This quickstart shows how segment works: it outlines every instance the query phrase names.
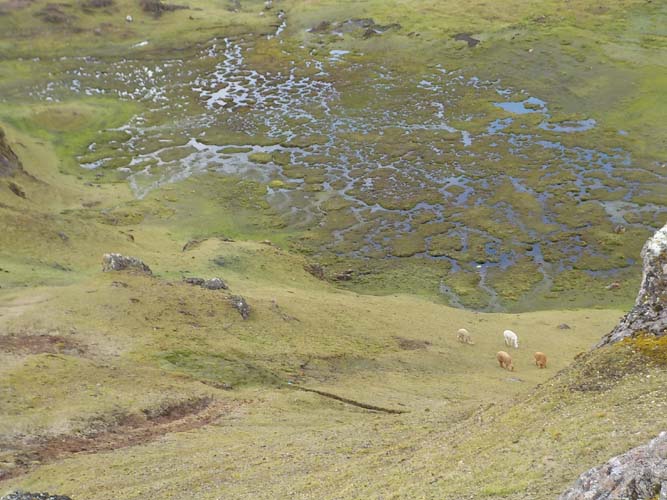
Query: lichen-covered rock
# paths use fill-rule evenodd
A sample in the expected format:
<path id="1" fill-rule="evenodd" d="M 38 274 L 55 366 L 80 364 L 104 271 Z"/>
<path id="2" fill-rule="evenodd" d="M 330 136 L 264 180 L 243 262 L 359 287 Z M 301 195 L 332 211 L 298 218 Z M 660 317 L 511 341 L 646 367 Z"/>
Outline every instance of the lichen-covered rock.
<path id="1" fill-rule="evenodd" d="M 244 320 L 248 320 L 250 313 L 250 306 L 243 297 L 239 296 L 230 296 L 229 300 L 231 304 L 240 314 Z"/>
<path id="2" fill-rule="evenodd" d="M 5 177 L 14 175 L 18 171 L 22 169 L 22 165 L 18 157 L 7 142 L 4 130 L 0 128 L 0 177 Z"/>
<path id="3" fill-rule="evenodd" d="M 215 277 L 217 278 L 212 278 L 204 281 L 203 285 L 200 286 L 210 290 L 218 290 L 222 289 L 226 290 L 228 287 L 226 283 L 222 279 Z"/>
<path id="4" fill-rule="evenodd" d="M 45 492 L 41 493 L 32 493 L 20 491 L 16 491 L 4 496 L 0 500 L 72 500 L 69 496 L 59 495 L 53 495 Z"/>
<path id="5" fill-rule="evenodd" d="M 195 277 L 187 277 L 182 280 L 187 283 L 192 285 L 197 286 L 211 290 L 218 290 L 222 289 L 227 290 L 228 286 L 221 278 L 217 278 L 206 279 Z"/>
<path id="6" fill-rule="evenodd" d="M 142 273 L 152 275 L 151 269 L 142 261 L 136 257 L 126 256 L 116 253 L 109 253 L 103 255 L 103 272 L 120 271 L 128 270 Z"/>
<path id="7" fill-rule="evenodd" d="M 581 475 L 573 485 L 560 496 L 558 500 L 610 500 L 633 499 L 652 499 L 667 500 L 667 432 L 662 432 L 659 436 L 652 440 L 647 445 L 640 446 L 613 458 L 603 465 L 592 469 Z"/>
<path id="8" fill-rule="evenodd" d="M 638 333 L 647 333 L 659 336 L 667 335 L 667 224 L 652 236 L 643 247 L 641 254 L 643 261 L 643 277 L 639 292 L 633 309 L 623 317 L 617 326 L 599 342 L 598 347 L 613 343 Z"/>

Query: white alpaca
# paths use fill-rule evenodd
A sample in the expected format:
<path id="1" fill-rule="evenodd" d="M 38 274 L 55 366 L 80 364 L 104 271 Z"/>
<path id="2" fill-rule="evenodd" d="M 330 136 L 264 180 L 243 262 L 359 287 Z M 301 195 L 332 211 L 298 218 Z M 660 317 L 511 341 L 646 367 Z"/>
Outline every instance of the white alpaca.
<path id="1" fill-rule="evenodd" d="M 519 348 L 518 343 L 518 336 L 513 331 L 509 330 L 505 330 L 503 334 L 504 335 L 505 345 L 513 347 L 517 349 Z"/>
<path id="2" fill-rule="evenodd" d="M 474 342 L 473 342 L 469 333 L 466 329 L 462 328 L 458 330 L 457 335 L 457 340 L 462 343 L 473 345 L 474 345 Z"/>

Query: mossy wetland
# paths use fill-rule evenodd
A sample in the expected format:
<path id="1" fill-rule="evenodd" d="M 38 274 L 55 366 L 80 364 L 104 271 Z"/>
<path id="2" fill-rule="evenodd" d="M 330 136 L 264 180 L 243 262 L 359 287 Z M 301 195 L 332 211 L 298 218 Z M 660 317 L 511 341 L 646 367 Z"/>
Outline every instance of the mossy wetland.
<path id="1" fill-rule="evenodd" d="M 400 26 L 392 22 L 402 6 L 365 2 L 356 7 L 360 18 L 387 19 L 377 24 L 339 18 L 342 14 L 289 2 L 266 11 L 251 2 L 222 10 L 219 15 L 234 26 L 208 38 L 199 32 L 176 44 L 181 28 L 169 15 L 200 28 L 199 9 L 164 14 L 160 19 L 128 23 L 120 16 L 121 6 L 77 14 L 77 21 L 55 24 L 40 40 L 53 40 L 53 46 L 34 43 L 30 59 L 23 43 L 11 48 L 3 63 L 3 106 L 3 118 L 16 127 L 52 136 L 62 151 L 63 170 L 102 183 L 127 182 L 138 200 L 175 190 L 168 198 L 188 205 L 180 181 L 209 184 L 225 198 L 232 178 L 255 184 L 252 212 L 258 227 L 335 273 L 351 266 L 357 273 L 344 286 L 371 293 L 415 292 L 476 309 L 517 310 L 576 305 L 626 304 L 632 297 L 639 270 L 637 255 L 643 240 L 667 220 L 664 162 L 658 121 L 633 119 L 634 109 L 646 106 L 661 78 L 660 25 L 646 26 L 639 21 L 665 15 L 659 7 L 620 1 L 598 13 L 593 9 L 575 20 L 546 1 L 541 15 L 531 12 L 512 22 L 477 19 L 480 43 L 473 46 L 435 32 L 454 27 L 433 25 L 425 34 L 415 30 L 423 14 L 412 11 Z M 640 36 L 636 48 L 646 57 L 635 62 L 611 52 L 614 42 Z M 13 34 L 28 36 L 21 20 L 34 6 L 6 13 L 5 20 L 17 18 Z M 215 234 L 219 227 L 201 227 L 199 237 Z M 646 128 L 657 143 L 647 143 Z"/>
<path id="2" fill-rule="evenodd" d="M 452 0 L 196 0 L 175 4 L 130 0 L 93 0 L 50 3 L 45 0 L 0 0 L 0 126 L 22 166 L 7 176 L 0 166 L 0 489 L 53 490 L 80 499 L 143 498 L 554 498 L 582 471 L 649 438 L 665 427 L 665 344 L 645 337 L 584 354 L 633 303 L 641 277 L 640 249 L 652 232 L 667 222 L 667 6 L 654 0 L 461 2 Z M 101 272 L 101 256 L 108 251 L 142 258 L 153 270 L 153 276 Z M 512 352 L 517 373 L 502 371 L 495 361 L 505 327 L 518 332 L 522 348 Z M 224 278 L 230 291 L 206 290 L 182 281 L 196 276 Z M 229 294 L 245 296 L 252 309 L 246 322 L 230 304 Z M 549 368 L 537 370 L 531 356 L 536 349 L 549 354 Z M 455 331 L 468 327 L 475 345 L 457 344 Z"/>

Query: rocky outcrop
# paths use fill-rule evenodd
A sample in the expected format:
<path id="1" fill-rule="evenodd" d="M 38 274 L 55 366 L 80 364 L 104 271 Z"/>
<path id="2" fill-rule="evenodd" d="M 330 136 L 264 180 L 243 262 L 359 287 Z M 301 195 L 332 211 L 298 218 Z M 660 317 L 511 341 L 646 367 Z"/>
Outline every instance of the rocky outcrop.
<path id="1" fill-rule="evenodd" d="M 136 257 L 126 256 L 116 253 L 109 253 L 103 255 L 103 272 L 120 271 L 132 271 L 150 275 L 152 275 L 151 269 L 142 261 Z"/>
<path id="2" fill-rule="evenodd" d="M 4 132 L 0 127 L 0 177 L 6 177 L 11 176 L 22 169 L 22 165 L 18 157 L 9 145 Z"/>
<path id="3" fill-rule="evenodd" d="M 582 474 L 572 486 L 560 496 L 558 500 L 610 500 L 633 499 L 652 499 L 667 500 L 667 432 L 662 432 L 659 436 L 652 440 L 647 445 L 640 446 L 613 458 L 603 465 L 592 469 Z"/>
<path id="4" fill-rule="evenodd" d="M 211 290 L 227 290 L 228 286 L 221 278 L 217 278 L 206 279 L 195 277 L 188 277 L 183 279 L 183 281 L 189 284 L 202 287 Z"/>
<path id="5" fill-rule="evenodd" d="M 608 334 L 604 336 L 596 347 L 608 345 L 638 333 L 646 333 L 658 336 L 667 335 L 667 225 L 652 236 L 643 247 L 641 254 L 643 261 L 643 276 L 639 292 L 634 306 L 630 312 L 624 316 L 616 327 Z"/>
<path id="6" fill-rule="evenodd" d="M 54 495 L 47 493 L 32 493 L 20 491 L 16 491 L 0 498 L 0 500 L 72 500 L 70 497 L 62 495 Z"/>

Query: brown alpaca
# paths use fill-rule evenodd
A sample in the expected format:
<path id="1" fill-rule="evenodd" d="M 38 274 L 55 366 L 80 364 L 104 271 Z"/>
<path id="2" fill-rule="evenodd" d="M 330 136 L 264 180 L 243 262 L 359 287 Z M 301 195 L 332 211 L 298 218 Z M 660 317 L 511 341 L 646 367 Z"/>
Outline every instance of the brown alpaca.
<path id="1" fill-rule="evenodd" d="M 514 368 L 511 356 L 507 352 L 503 351 L 499 351 L 496 357 L 500 365 L 500 367 L 506 369 L 510 371 L 514 371 Z"/>
<path id="2" fill-rule="evenodd" d="M 546 368 L 547 364 L 547 357 L 544 353 L 540 352 L 536 352 L 534 353 L 535 363 L 539 368 Z"/>

